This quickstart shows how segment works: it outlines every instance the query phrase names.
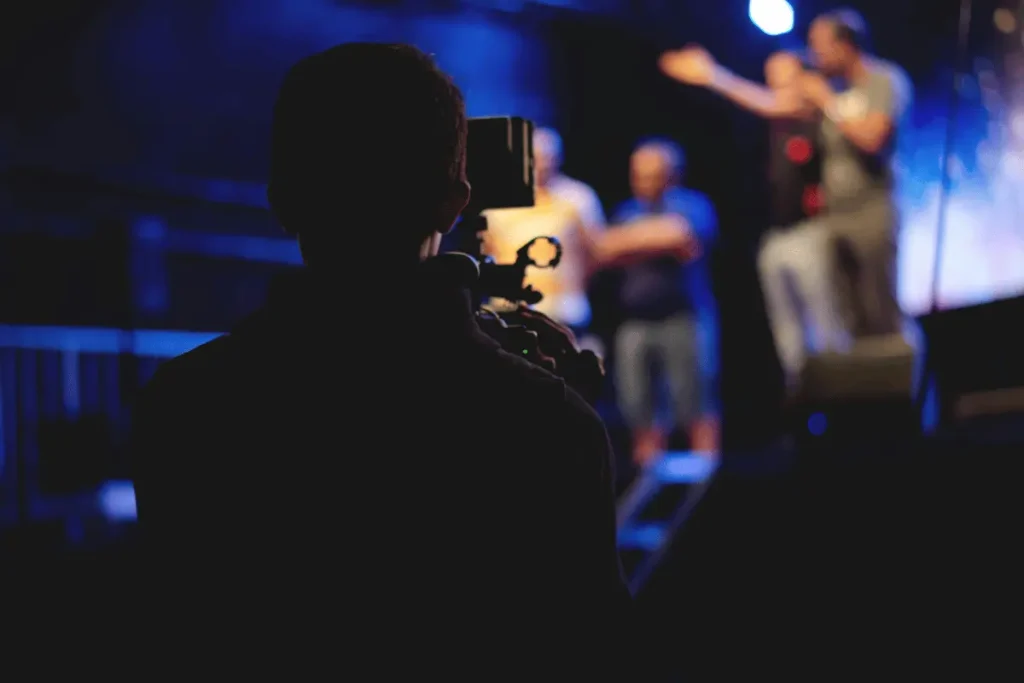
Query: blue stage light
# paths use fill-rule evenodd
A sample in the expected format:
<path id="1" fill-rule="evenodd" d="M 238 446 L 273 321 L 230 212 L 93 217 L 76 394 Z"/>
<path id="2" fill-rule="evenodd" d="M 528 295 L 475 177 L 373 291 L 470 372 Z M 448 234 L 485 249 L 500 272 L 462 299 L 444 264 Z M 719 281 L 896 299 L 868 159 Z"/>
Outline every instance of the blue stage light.
<path id="1" fill-rule="evenodd" d="M 807 428 L 810 434 L 814 436 L 823 436 L 827 429 L 827 419 L 825 415 L 821 413 L 814 413 L 809 418 L 807 424 Z"/>
<path id="2" fill-rule="evenodd" d="M 750 0 L 749 9 L 749 16 L 752 22 L 765 33 L 771 36 L 778 36 L 791 32 L 794 26 L 794 9 L 787 0 Z"/>

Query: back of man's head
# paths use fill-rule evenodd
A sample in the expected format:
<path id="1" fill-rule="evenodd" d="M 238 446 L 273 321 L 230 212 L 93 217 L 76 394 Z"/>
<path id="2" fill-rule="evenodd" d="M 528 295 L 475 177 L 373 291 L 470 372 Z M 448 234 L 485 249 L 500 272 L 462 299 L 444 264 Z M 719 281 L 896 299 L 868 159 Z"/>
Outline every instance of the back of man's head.
<path id="1" fill-rule="evenodd" d="M 349 42 L 306 58 L 289 69 L 274 108 L 269 195 L 271 207 L 286 230 L 300 238 L 306 260 L 330 260 L 363 248 L 387 248 L 392 252 L 412 253 L 427 239 L 450 228 L 469 195 L 464 175 L 467 126 L 463 96 L 451 79 L 438 68 L 430 56 L 412 46 Z"/>
<path id="2" fill-rule="evenodd" d="M 867 23 L 863 16 L 858 11 L 851 8 L 838 8 L 827 13 L 818 18 L 828 22 L 833 26 L 837 40 L 847 44 L 859 51 L 868 51 L 870 39 L 869 31 Z"/>

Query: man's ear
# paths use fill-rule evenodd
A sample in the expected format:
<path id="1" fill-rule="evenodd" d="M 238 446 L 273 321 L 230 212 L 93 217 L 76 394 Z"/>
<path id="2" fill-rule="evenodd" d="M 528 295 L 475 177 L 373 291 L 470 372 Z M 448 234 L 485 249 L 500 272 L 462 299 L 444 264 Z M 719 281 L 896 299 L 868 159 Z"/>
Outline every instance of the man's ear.
<path id="1" fill-rule="evenodd" d="M 459 216 L 468 205 L 471 195 L 471 187 L 467 180 L 461 180 L 453 185 L 449 198 L 443 206 L 442 210 L 441 223 L 444 229 L 439 230 L 442 234 L 446 234 L 452 230 Z"/>

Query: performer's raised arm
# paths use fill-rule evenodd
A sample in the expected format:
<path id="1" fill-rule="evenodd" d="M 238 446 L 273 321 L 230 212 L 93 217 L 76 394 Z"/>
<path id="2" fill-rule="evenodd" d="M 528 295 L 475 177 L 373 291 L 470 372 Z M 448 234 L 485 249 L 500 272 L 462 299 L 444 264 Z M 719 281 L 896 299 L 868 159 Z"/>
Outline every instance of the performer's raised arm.
<path id="1" fill-rule="evenodd" d="M 745 109 L 759 116 L 770 119 L 803 117 L 809 113 L 801 91 L 798 80 L 802 67 L 798 58 L 792 54 L 780 53 L 770 58 L 766 67 L 766 74 L 769 78 L 770 87 L 744 79 L 718 64 L 707 51 L 699 47 L 688 47 L 664 53 L 659 60 L 659 66 L 666 75 L 684 84 L 706 88 L 719 94 Z"/>

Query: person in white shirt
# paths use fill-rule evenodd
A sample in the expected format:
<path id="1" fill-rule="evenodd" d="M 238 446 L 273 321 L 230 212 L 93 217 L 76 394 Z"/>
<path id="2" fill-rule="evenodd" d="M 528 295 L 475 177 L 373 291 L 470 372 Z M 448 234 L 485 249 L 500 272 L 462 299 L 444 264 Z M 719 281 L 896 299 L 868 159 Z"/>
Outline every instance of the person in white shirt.
<path id="1" fill-rule="evenodd" d="M 561 138 L 557 132 L 548 128 L 540 128 L 535 131 L 533 140 L 534 148 L 534 158 L 535 184 L 545 188 L 551 195 L 568 202 L 574 206 L 583 225 L 588 228 L 600 228 L 605 226 L 606 220 L 604 210 L 596 192 L 587 184 L 563 174 L 561 168 L 563 148 Z"/>
<path id="2" fill-rule="evenodd" d="M 604 228 L 605 218 L 600 201 L 592 188 L 561 173 L 562 142 L 558 132 L 541 127 L 534 132 L 535 207 L 487 211 L 488 229 L 484 236 L 484 251 L 500 263 L 513 261 L 517 250 L 531 239 L 542 236 L 556 237 L 563 246 L 562 261 L 556 269 L 528 268 L 526 282 L 545 297 L 535 308 L 571 329 L 578 335 L 583 335 L 590 321 L 591 311 L 586 292 L 589 260 L 586 233 Z"/>

